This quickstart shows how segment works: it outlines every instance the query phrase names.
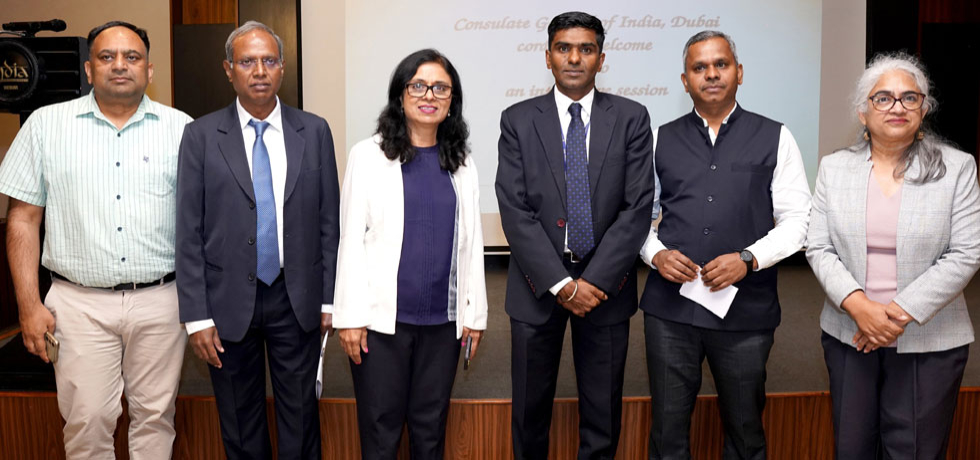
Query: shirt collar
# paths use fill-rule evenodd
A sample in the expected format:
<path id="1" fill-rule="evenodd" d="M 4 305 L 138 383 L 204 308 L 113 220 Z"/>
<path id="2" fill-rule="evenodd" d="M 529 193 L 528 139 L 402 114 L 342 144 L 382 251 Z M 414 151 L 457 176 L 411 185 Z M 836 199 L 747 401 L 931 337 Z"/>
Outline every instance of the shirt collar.
<path id="1" fill-rule="evenodd" d="M 578 101 L 574 101 L 556 88 L 552 91 L 554 92 L 556 105 L 560 114 L 568 113 L 568 107 L 574 102 L 578 102 L 582 105 L 582 109 L 585 116 L 590 115 L 595 93 L 595 88 L 593 87 L 587 94 Z"/>
<path id="2" fill-rule="evenodd" d="M 275 106 L 271 113 L 263 120 L 256 120 L 259 121 L 266 121 L 275 129 L 280 132 L 283 132 L 282 126 L 281 109 L 281 105 L 277 96 Z M 245 130 L 250 120 L 255 118 L 242 106 L 239 98 L 236 98 L 236 105 L 241 129 Z"/>
<path id="3" fill-rule="evenodd" d="M 82 96 L 81 103 L 76 106 L 75 116 L 93 115 L 96 118 L 100 119 L 112 124 L 100 109 L 94 95 L 94 90 L 91 90 L 86 96 Z M 148 96 L 144 94 L 136 111 L 129 119 L 124 127 L 142 120 L 147 115 L 151 115 L 155 118 L 159 118 L 158 109 Z"/>
<path id="4" fill-rule="evenodd" d="M 722 121 L 723 125 L 727 123 L 732 115 L 738 107 L 737 101 L 731 110 Z M 695 107 L 694 111 L 697 116 L 702 120 L 703 126 L 707 127 L 708 125 L 707 120 L 699 114 Z"/>

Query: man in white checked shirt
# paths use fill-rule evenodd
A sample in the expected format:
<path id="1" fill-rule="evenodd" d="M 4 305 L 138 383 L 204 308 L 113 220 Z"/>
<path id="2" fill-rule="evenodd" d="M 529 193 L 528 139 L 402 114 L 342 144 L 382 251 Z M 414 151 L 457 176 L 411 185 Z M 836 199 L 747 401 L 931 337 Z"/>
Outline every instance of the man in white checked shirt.
<path id="1" fill-rule="evenodd" d="M 55 369 L 60 411 L 66 422 L 63 432 L 67 459 L 114 459 L 113 434 L 121 410 L 120 395 L 126 393 L 130 410 L 129 446 L 131 459 L 163 459 L 171 457 L 174 435 L 174 406 L 186 339 L 178 319 L 174 266 L 176 169 L 179 141 L 190 116 L 152 101 L 144 94 L 153 74 L 146 31 L 131 24 L 115 21 L 95 28 L 89 33 L 90 59 L 84 66 L 94 91 L 77 99 L 39 109 L 24 123 L 0 167 L 0 192 L 12 198 L 8 216 L 8 253 L 18 304 L 22 332 L 27 350 L 49 363 L 43 333 L 51 332 L 62 344 Z M 52 287 L 42 304 L 38 287 L 38 261 L 52 271 Z M 40 249 L 39 231 L 42 217 L 46 217 L 44 248 Z"/>

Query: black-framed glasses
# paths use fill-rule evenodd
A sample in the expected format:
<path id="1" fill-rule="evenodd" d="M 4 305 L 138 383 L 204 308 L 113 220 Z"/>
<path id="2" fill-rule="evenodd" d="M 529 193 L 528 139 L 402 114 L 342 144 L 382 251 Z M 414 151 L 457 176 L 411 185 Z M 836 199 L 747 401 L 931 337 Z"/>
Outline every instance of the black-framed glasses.
<path id="1" fill-rule="evenodd" d="M 879 111 L 884 112 L 890 111 L 894 106 L 896 102 L 900 103 L 906 110 L 916 110 L 922 107 L 925 99 L 925 95 L 921 93 L 910 91 L 903 93 L 897 98 L 888 92 L 882 91 L 873 95 L 868 98 L 871 102 L 874 108 Z"/>
<path id="2" fill-rule="evenodd" d="M 448 85 L 440 83 L 437 83 L 433 85 L 427 85 L 421 82 L 410 82 L 404 85 L 409 96 L 420 98 L 424 97 L 427 92 L 431 90 L 434 97 L 438 99 L 449 99 L 452 95 L 452 87 Z"/>
<path id="3" fill-rule="evenodd" d="M 264 65 L 266 69 L 276 69 L 281 66 L 282 60 L 274 57 L 265 57 L 260 59 L 252 58 L 248 58 L 232 61 L 232 64 L 240 67 L 245 70 L 250 70 L 257 64 L 260 62 Z"/>

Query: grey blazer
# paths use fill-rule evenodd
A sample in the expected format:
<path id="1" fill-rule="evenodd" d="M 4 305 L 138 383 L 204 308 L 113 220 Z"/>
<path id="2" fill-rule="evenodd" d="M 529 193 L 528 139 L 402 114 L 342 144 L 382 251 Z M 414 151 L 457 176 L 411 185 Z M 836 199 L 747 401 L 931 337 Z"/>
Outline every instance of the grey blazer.
<path id="1" fill-rule="evenodd" d="M 952 148 L 943 147 L 943 159 L 947 170 L 943 179 L 925 184 L 904 183 L 898 220 L 897 239 L 897 295 L 893 300 L 913 318 L 897 341 L 898 353 L 943 351 L 973 342 L 974 334 L 962 291 L 980 266 L 980 189 L 978 185 L 976 164 L 972 156 Z M 813 200 L 806 253 L 809 263 L 827 295 L 820 320 L 822 330 L 849 345 L 858 328 L 852 318 L 840 308 L 841 303 L 852 291 L 864 289 L 866 274 L 866 198 L 871 165 L 869 149 L 858 152 L 840 151 L 821 159 Z M 920 170 L 917 160 L 908 168 L 907 177 L 917 177 Z"/>

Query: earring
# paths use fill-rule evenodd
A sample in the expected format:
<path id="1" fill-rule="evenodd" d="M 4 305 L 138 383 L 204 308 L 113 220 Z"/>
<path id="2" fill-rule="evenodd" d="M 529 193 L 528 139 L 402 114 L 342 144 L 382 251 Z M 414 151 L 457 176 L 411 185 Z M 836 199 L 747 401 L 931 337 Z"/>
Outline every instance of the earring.
<path id="1" fill-rule="evenodd" d="M 863 133 L 863 138 L 865 141 L 869 141 L 870 140 L 869 133 L 866 128 L 866 130 Z"/>
<path id="2" fill-rule="evenodd" d="M 921 130 L 920 129 L 917 133 L 916 138 L 920 141 L 924 139 L 925 135 L 923 131 Z"/>
<path id="3" fill-rule="evenodd" d="M 447 113 L 447 118 L 450 118 L 451 117 L 451 113 Z"/>

